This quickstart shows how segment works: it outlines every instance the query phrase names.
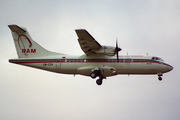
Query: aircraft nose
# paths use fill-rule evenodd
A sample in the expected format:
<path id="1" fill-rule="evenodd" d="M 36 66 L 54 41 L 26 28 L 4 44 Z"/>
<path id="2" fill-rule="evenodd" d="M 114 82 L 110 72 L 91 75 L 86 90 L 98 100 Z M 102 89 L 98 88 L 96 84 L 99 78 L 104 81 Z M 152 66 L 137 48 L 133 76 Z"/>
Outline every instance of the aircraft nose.
<path id="1" fill-rule="evenodd" d="M 171 65 L 167 65 L 166 68 L 169 72 L 170 71 L 174 69 L 173 68 Z"/>

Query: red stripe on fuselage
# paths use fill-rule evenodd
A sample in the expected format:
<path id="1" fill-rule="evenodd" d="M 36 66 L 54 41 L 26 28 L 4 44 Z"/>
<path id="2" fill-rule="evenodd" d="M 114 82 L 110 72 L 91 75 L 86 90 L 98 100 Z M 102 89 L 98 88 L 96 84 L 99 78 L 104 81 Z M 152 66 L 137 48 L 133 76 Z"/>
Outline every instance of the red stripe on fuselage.
<path id="1" fill-rule="evenodd" d="M 169 66 L 168 64 L 158 62 L 154 61 L 134 61 L 130 62 L 122 61 L 119 62 L 115 61 L 59 61 L 61 60 L 57 61 L 52 60 L 54 61 L 21 61 L 13 60 L 15 61 L 11 60 L 9 61 L 12 63 L 20 64 L 27 63 L 54 63 L 58 62 L 65 63 L 152 63 L 163 64 Z"/>

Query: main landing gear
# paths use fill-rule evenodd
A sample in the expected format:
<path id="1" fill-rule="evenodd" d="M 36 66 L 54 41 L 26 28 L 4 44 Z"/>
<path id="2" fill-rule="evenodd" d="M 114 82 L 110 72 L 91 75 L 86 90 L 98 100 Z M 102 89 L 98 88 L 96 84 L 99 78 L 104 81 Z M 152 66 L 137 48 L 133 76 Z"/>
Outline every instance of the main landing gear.
<path id="1" fill-rule="evenodd" d="M 162 77 L 160 77 L 164 75 L 162 73 L 158 73 L 158 80 L 161 81 L 162 81 Z"/>
<path id="2" fill-rule="evenodd" d="M 102 76 L 100 70 L 95 70 L 90 74 L 91 78 L 95 79 L 98 75 L 99 77 L 100 78 L 96 80 L 97 85 L 101 85 L 103 82 L 104 77 Z"/>

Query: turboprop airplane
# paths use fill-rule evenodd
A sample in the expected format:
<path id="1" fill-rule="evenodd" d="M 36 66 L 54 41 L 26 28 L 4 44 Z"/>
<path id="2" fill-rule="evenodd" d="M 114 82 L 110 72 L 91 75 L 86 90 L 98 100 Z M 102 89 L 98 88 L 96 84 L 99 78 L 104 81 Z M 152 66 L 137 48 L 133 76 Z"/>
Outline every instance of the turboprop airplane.
<path id="1" fill-rule="evenodd" d="M 20 27 L 16 25 L 8 25 L 12 33 L 18 57 L 18 59 L 10 59 L 9 62 L 17 64 L 31 67 L 49 71 L 58 73 L 67 74 L 74 74 L 74 75 L 78 74 L 86 76 L 89 76 L 94 79 L 97 77 L 99 78 L 96 81 L 97 85 L 101 85 L 103 81 L 107 77 L 114 76 L 120 74 L 136 74 L 140 75 L 144 74 L 145 75 L 154 74 L 158 75 L 158 78 L 161 82 L 163 73 L 170 72 L 173 68 L 172 66 L 164 62 L 160 57 L 145 55 L 119 55 L 119 51 L 121 51 L 121 47 L 120 49 L 116 40 L 116 47 L 108 46 L 103 46 L 96 41 L 85 29 L 76 29 L 75 31 L 78 37 L 78 41 L 82 50 L 86 54 L 79 56 L 72 56 L 60 53 L 52 52 L 47 50 L 42 47 L 32 39 L 28 32 L 26 28 Z"/>

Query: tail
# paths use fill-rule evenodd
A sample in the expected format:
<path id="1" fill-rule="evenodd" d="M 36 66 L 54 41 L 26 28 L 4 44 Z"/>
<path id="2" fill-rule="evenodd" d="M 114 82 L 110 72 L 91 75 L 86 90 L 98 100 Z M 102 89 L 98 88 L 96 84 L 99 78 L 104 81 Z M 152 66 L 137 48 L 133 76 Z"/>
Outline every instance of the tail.
<path id="1" fill-rule="evenodd" d="M 8 26 L 12 32 L 12 34 L 14 41 L 18 57 L 21 58 L 29 58 L 38 57 L 54 55 L 61 55 L 58 53 L 51 52 L 47 50 L 42 47 L 37 43 L 34 41 L 33 41 L 26 28 L 22 28 L 16 25 L 8 25 Z"/>

